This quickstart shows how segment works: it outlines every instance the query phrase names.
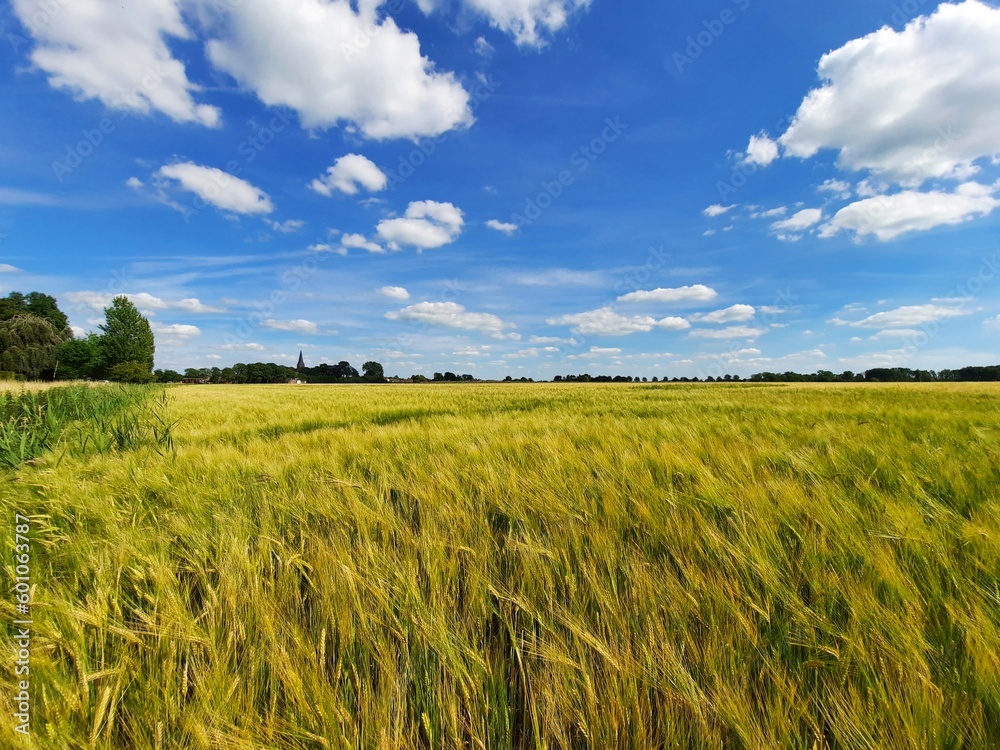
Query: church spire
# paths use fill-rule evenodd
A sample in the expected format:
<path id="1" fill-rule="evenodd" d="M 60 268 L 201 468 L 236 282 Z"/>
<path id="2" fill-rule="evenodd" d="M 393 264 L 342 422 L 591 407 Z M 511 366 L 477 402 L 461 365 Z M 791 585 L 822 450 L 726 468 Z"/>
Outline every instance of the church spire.
<path id="1" fill-rule="evenodd" d="M 305 364 L 303 354 L 300 349 L 300 353 L 296 370 L 301 370 L 305 369 Z"/>

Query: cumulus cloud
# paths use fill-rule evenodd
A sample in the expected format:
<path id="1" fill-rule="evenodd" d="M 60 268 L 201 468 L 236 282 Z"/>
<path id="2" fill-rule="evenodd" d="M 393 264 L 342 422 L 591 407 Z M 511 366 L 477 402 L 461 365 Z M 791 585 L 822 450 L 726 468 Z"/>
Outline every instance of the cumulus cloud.
<path id="1" fill-rule="evenodd" d="M 168 300 L 146 293 L 127 293 L 120 296 L 125 296 L 142 311 L 178 310 L 196 314 L 205 314 L 226 312 L 223 308 L 206 305 L 196 298 L 190 298 L 175 300 Z M 97 312 L 101 312 L 112 304 L 115 294 L 91 291 L 67 292 L 66 297 L 69 302 L 77 306 Z"/>
<path id="2" fill-rule="evenodd" d="M 518 45 L 526 47 L 542 47 L 546 42 L 547 36 L 559 31 L 566 25 L 572 12 L 589 8 L 590 0 L 462 0 L 465 7 L 489 19 L 491 25 L 512 36 Z M 445 3 L 440 0 L 417 0 L 417 5 L 427 14 Z"/>
<path id="3" fill-rule="evenodd" d="M 814 226 L 822 220 L 823 214 L 821 209 L 803 209 L 787 219 L 775 222 L 771 225 L 771 229 L 777 232 L 799 232 Z"/>
<path id="4" fill-rule="evenodd" d="M 690 337 L 695 338 L 715 339 L 724 340 L 741 338 L 748 339 L 754 339 L 766 333 L 766 329 L 743 326 L 734 326 L 722 329 L 701 329 L 693 331 L 689 334 Z"/>
<path id="5" fill-rule="evenodd" d="M 348 195 L 356 195 L 361 187 L 370 192 L 379 192 L 387 186 L 388 178 L 370 159 L 358 154 L 349 154 L 338 159 L 332 166 L 328 168 L 326 174 L 312 181 L 309 187 L 314 191 L 328 197 L 332 195 L 335 190 Z"/>
<path id="6" fill-rule="evenodd" d="M 938 190 L 924 192 L 908 190 L 890 195 L 880 195 L 855 202 L 839 210 L 831 220 L 821 228 L 820 237 L 830 238 L 842 231 L 853 231 L 859 239 L 871 235 L 884 242 L 889 241 L 909 232 L 929 230 L 939 226 L 960 224 L 978 216 L 987 216 L 1000 205 L 1000 201 L 992 193 L 992 189 L 975 183 L 966 183 L 951 193 Z"/>
<path id="7" fill-rule="evenodd" d="M 690 323 L 682 318 L 672 317 L 658 319 L 648 316 L 625 316 L 608 307 L 577 314 L 566 315 L 546 320 L 549 325 L 570 325 L 575 333 L 587 335 L 622 336 L 642 332 L 648 332 L 657 327 L 671 330 L 682 330 L 690 327 Z"/>
<path id="8" fill-rule="evenodd" d="M 487 227 L 510 236 L 516 232 L 518 228 L 517 223 L 508 223 L 497 220 L 490 220 L 485 223 Z"/>
<path id="9" fill-rule="evenodd" d="M 742 159 L 743 163 L 762 166 L 768 166 L 779 157 L 779 149 L 778 144 L 765 133 L 761 133 L 750 138 L 747 150 Z"/>
<path id="10" fill-rule="evenodd" d="M 906 328 L 937 322 L 950 318 L 964 316 L 972 313 L 954 305 L 932 303 L 923 305 L 905 306 L 893 310 L 877 313 L 855 322 L 844 321 L 836 317 L 831 321 L 840 325 L 848 325 L 852 327 L 873 329 Z"/>
<path id="11" fill-rule="evenodd" d="M 778 139 L 786 154 L 806 159 L 825 149 L 837 151 L 839 167 L 854 171 L 866 170 L 897 182 L 915 184 L 930 178 L 966 179 L 978 169 L 976 162 L 1000 152 L 1000 77 L 995 72 L 1000 69 L 1000 9 L 975 0 L 958 3 L 942 3 L 930 17 L 920 17 L 898 32 L 888 26 L 824 55 L 817 71 L 824 84 L 807 95 L 787 131 Z"/>
<path id="12" fill-rule="evenodd" d="M 125 3 L 89 2 L 51 2 L 47 0 L 12 0 L 13 10 L 37 44 L 31 55 L 32 64 L 47 74 L 51 87 L 66 90 L 79 99 L 97 99 L 109 107 L 141 113 L 158 111 L 178 122 L 191 122 L 213 127 L 220 123 L 220 112 L 216 107 L 196 103 L 192 95 L 198 88 L 188 78 L 184 65 L 173 57 L 167 42 L 193 38 L 182 17 L 180 0 L 131 0 Z"/>
<path id="13" fill-rule="evenodd" d="M 423 249 L 433 249 L 455 241 L 460 234 L 464 223 L 463 212 L 451 203 L 441 203 L 433 201 L 410 202 L 404 217 L 384 220 L 377 227 L 378 234 L 389 243 L 391 249 L 397 249 L 401 246 L 407 245 Z"/>
<path id="14" fill-rule="evenodd" d="M 728 206 L 724 206 L 720 204 L 714 204 L 704 209 L 702 213 L 707 217 L 717 217 L 725 214 L 736 208 L 736 204 Z"/>
<path id="15" fill-rule="evenodd" d="M 316 335 L 320 332 L 316 323 L 303 319 L 283 321 L 271 319 L 267 319 L 261 325 L 262 327 L 274 330 Z"/>
<path id="16" fill-rule="evenodd" d="M 703 314 L 697 314 L 690 317 L 691 321 L 700 323 L 721 324 L 745 322 L 754 318 L 756 314 L 756 310 L 753 306 L 742 304 L 737 304 L 725 309 Z"/>
<path id="17" fill-rule="evenodd" d="M 207 46 L 208 57 L 215 67 L 230 74 L 245 88 L 252 91 L 268 106 L 288 106 L 296 111 L 306 129 L 328 128 L 343 123 L 372 139 L 432 137 L 473 123 L 468 94 L 452 73 L 437 71 L 433 63 L 422 55 L 416 34 L 402 31 L 390 16 L 380 17 L 377 0 L 360 0 L 356 11 L 348 0 L 246 0 L 218 5 L 224 28 Z"/>
<path id="18" fill-rule="evenodd" d="M 341 244 L 343 248 L 363 249 L 374 254 L 380 254 L 386 252 L 383 247 L 367 239 L 363 235 L 357 234 L 345 234 L 341 239 Z"/>
<path id="19" fill-rule="evenodd" d="M 486 313 L 468 312 L 464 306 L 453 302 L 422 302 L 394 312 L 387 313 L 385 317 L 389 320 L 418 322 L 461 330 L 474 330 L 486 333 L 501 334 L 508 326 L 497 316 Z"/>
<path id="20" fill-rule="evenodd" d="M 182 324 L 174 324 L 166 325 L 155 322 L 151 322 L 150 326 L 153 332 L 159 336 L 156 341 L 156 344 L 170 346 L 181 346 L 189 342 L 191 339 L 200 335 L 201 331 L 197 326 Z"/>
<path id="21" fill-rule="evenodd" d="M 201 200 L 222 210 L 240 214 L 268 214 L 274 211 L 274 207 L 268 195 L 248 182 L 216 168 L 199 165 L 189 162 L 164 165 L 157 173 L 163 185 L 175 185 L 198 196 Z"/>
<path id="22" fill-rule="evenodd" d="M 403 301 L 410 299 L 410 294 L 408 290 L 402 287 L 394 286 L 384 286 L 379 289 L 378 293 L 383 296 L 391 299 Z"/>
<path id="23" fill-rule="evenodd" d="M 717 291 L 701 284 L 676 288 L 662 288 L 646 291 L 641 290 L 620 296 L 617 302 L 658 303 L 698 302 L 710 301 L 718 296 Z"/>

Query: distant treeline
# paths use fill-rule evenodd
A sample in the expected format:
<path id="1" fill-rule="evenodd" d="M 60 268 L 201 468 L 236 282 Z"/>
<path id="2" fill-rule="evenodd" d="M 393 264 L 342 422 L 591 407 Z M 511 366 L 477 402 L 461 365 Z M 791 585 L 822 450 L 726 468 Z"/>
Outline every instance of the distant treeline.
<path id="1" fill-rule="evenodd" d="M 698 377 L 647 378 L 643 377 L 598 375 L 594 376 L 588 374 L 556 376 L 553 382 L 596 382 L 601 383 L 668 382 L 680 383 L 693 382 L 785 382 L 991 382 L 1000 381 L 1000 366 L 967 367 L 955 370 L 934 371 L 905 368 L 875 368 L 859 373 L 846 371 L 839 374 L 822 370 L 812 374 L 792 372 L 776 373 L 770 372 L 758 373 L 745 380 L 738 375 L 727 375 L 702 379 Z"/>
<path id="2" fill-rule="evenodd" d="M 294 379 L 301 379 L 310 383 L 346 383 L 385 382 L 383 366 L 376 362 L 365 362 L 361 374 L 345 360 L 335 365 L 322 364 L 312 368 L 297 369 L 272 363 L 240 363 L 224 368 L 188 368 L 182 374 L 173 370 L 155 370 L 154 374 L 159 382 L 168 383 L 187 381 L 199 381 L 211 383 L 236 384 L 270 384 L 285 383 Z"/>
<path id="3" fill-rule="evenodd" d="M 754 375 L 749 379 L 754 382 L 991 382 L 1000 381 L 1000 365 L 994 366 L 967 367 L 955 370 L 936 371 L 904 368 L 874 368 L 858 374 L 848 371 L 838 375 L 828 371 L 820 371 L 814 374 L 801 374 L 792 372 L 778 373 L 767 372 Z"/>

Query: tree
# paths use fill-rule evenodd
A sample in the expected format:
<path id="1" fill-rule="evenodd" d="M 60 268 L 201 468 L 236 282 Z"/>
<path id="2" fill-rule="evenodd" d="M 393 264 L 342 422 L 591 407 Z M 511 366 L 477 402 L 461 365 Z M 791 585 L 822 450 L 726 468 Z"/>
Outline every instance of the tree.
<path id="1" fill-rule="evenodd" d="M 374 382 L 384 382 L 385 379 L 383 366 L 379 363 L 374 361 L 369 361 L 363 364 L 363 375 L 366 380 Z"/>
<path id="2" fill-rule="evenodd" d="M 109 378 L 116 382 L 139 384 L 146 384 L 154 382 L 155 378 L 152 372 L 144 367 L 145 365 L 135 362 L 127 361 L 129 362 L 122 362 L 110 368 L 109 373 Z"/>
<path id="3" fill-rule="evenodd" d="M 178 383 L 182 381 L 183 377 L 180 373 L 170 369 L 163 370 L 161 369 L 157 369 L 153 373 L 157 382 L 160 383 Z"/>
<path id="4" fill-rule="evenodd" d="M 106 369 L 104 365 L 100 338 L 95 334 L 90 334 L 86 337 L 63 342 L 56 351 L 57 362 L 55 375 L 58 379 L 69 380 L 76 380 L 89 378 L 98 379 L 104 377 Z"/>
<path id="5" fill-rule="evenodd" d="M 150 373 L 153 368 L 155 345 L 154 337 L 148 320 L 142 316 L 133 303 L 126 296 L 117 296 L 112 302 L 111 306 L 105 309 L 106 323 L 100 326 L 102 331 L 101 346 L 106 365 L 110 368 L 125 362 L 133 362 L 145 367 Z"/>
<path id="6" fill-rule="evenodd" d="M 63 339 L 61 334 L 50 321 L 30 314 L 16 316 L 0 323 L 0 370 L 15 372 L 29 379 L 38 379 L 45 375 L 50 377 L 56 366 L 56 352 Z"/>
<path id="7" fill-rule="evenodd" d="M 64 340 L 72 337 L 67 316 L 60 310 L 54 297 L 36 291 L 25 295 L 19 292 L 12 292 L 6 297 L 0 299 L 0 321 L 6 321 L 21 315 L 32 315 L 49 321 Z"/>

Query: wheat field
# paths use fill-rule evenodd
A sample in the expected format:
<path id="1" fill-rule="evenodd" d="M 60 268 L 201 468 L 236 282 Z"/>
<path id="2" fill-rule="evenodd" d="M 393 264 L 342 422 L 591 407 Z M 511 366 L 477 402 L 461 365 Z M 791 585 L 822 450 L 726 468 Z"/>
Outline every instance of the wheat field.
<path id="1" fill-rule="evenodd" d="M 3 517 L 31 516 L 33 608 L 31 735 L 16 733 L 10 689 L 0 695 L 0 746 L 14 748 L 455 749 L 747 748 L 993 748 L 1000 741 L 1000 387 L 988 386 L 517 385 L 210 386 L 171 388 L 163 402 L 175 426 L 170 451 L 153 442 L 97 451 L 70 428 L 53 450 L 1 478 Z M 3 684 L 15 685 L 13 646 L 4 632 Z M 0 606 L 7 623 L 16 618 L 9 596 Z"/>

